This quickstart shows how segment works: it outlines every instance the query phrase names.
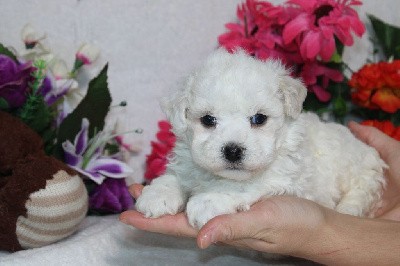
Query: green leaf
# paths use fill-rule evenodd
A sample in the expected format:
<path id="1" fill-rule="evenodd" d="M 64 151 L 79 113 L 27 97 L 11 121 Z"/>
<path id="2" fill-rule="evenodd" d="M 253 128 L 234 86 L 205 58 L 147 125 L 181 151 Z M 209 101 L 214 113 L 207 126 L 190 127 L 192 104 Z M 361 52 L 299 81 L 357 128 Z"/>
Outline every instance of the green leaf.
<path id="1" fill-rule="evenodd" d="M 335 37 L 336 53 L 340 55 L 341 57 L 343 54 L 344 48 L 344 44 L 335 36 Z"/>
<path id="2" fill-rule="evenodd" d="M 4 98 L 0 97 L 0 110 L 4 110 L 9 108 L 9 104 L 8 103 Z"/>
<path id="3" fill-rule="evenodd" d="M 44 97 L 40 94 L 38 92 L 41 86 L 46 75 L 46 62 L 43 60 L 36 60 L 32 65 L 37 69 L 30 74 L 34 79 L 29 85 L 31 92 L 27 97 L 26 101 L 22 107 L 17 111 L 17 115 L 21 120 L 35 131 L 40 135 L 45 129 L 50 128 L 53 120 L 53 113 L 49 106 L 48 107 L 44 100 Z"/>
<path id="4" fill-rule="evenodd" d="M 53 115 L 50 109 L 44 101 L 43 96 L 39 95 L 29 95 L 24 105 L 18 110 L 17 115 L 22 121 L 39 134 L 50 126 L 53 119 Z"/>
<path id="5" fill-rule="evenodd" d="M 112 155 L 118 153 L 120 150 L 120 146 L 116 143 L 108 143 L 105 145 L 105 149 L 108 153 L 108 154 Z"/>
<path id="6" fill-rule="evenodd" d="M 55 128 L 51 127 L 49 127 L 41 133 L 41 136 L 44 143 L 44 149 L 47 155 L 51 156 L 53 154 L 55 146 L 56 132 Z"/>
<path id="7" fill-rule="evenodd" d="M 89 138 L 92 138 L 95 134 L 103 129 L 106 116 L 109 110 L 112 99 L 108 88 L 107 77 L 108 63 L 96 78 L 90 81 L 87 93 L 75 110 L 64 119 L 59 128 L 57 138 L 57 144 L 54 153 L 55 157 L 62 160 L 64 153 L 62 147 L 62 143 L 69 139 L 72 142 L 81 128 L 82 119 L 87 118 L 90 124 L 89 129 Z"/>
<path id="8" fill-rule="evenodd" d="M 352 107 L 351 114 L 361 119 L 362 120 L 380 120 L 378 121 L 390 120 L 392 115 L 381 110 L 375 109 L 369 109 L 362 107 L 354 105 Z"/>
<path id="9" fill-rule="evenodd" d="M 335 52 L 332 56 L 329 62 L 338 63 L 336 64 L 342 63 L 342 57 L 344 49 L 344 46 L 340 40 L 336 37 L 335 38 L 335 42 L 336 48 Z"/>
<path id="10" fill-rule="evenodd" d="M 16 62 L 18 62 L 17 58 L 14 54 L 13 52 L 12 52 L 2 44 L 0 42 L 0 54 L 1 54 L 5 55 L 9 57 Z"/>
<path id="11" fill-rule="evenodd" d="M 336 51 L 332 56 L 330 60 L 330 62 L 336 63 L 340 63 L 342 62 L 342 58 L 340 54 Z"/>
<path id="12" fill-rule="evenodd" d="M 398 48 L 400 45 L 400 28 L 394 26 L 387 23 L 368 13 L 368 17 L 371 22 L 373 28 L 377 39 L 382 48 L 385 55 L 387 59 L 393 56 L 395 60 L 396 59 L 400 59 L 400 51 Z"/>
<path id="13" fill-rule="evenodd" d="M 311 111 L 319 113 L 321 110 L 325 110 L 329 104 L 329 102 L 327 103 L 322 102 L 319 100 L 318 99 L 314 93 L 308 93 L 306 98 L 303 104 L 303 109 L 307 111 Z"/>
<path id="14" fill-rule="evenodd" d="M 398 126 L 400 126 L 400 111 L 395 112 L 397 113 L 392 114 L 391 120 L 393 124 L 397 127 Z"/>
<path id="15" fill-rule="evenodd" d="M 347 105 L 345 100 L 341 97 L 340 97 L 333 99 L 333 112 L 335 116 L 339 119 L 343 119 L 347 113 L 348 111 Z"/>

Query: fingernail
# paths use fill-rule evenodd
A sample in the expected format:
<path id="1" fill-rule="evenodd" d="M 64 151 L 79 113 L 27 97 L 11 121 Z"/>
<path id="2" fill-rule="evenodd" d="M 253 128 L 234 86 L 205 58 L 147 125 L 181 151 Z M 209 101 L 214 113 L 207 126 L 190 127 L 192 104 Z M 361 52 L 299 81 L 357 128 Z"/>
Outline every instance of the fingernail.
<path id="1" fill-rule="evenodd" d="M 211 244 L 215 244 L 217 242 L 216 240 L 216 236 L 215 232 L 212 232 L 215 230 L 208 230 L 207 232 L 203 234 L 203 235 L 200 239 L 200 248 L 204 249 L 211 245 Z"/>
<path id="2" fill-rule="evenodd" d="M 207 233 L 203 235 L 200 239 L 199 247 L 202 249 L 204 249 L 208 247 L 211 243 L 210 237 L 209 233 Z"/>
<path id="3" fill-rule="evenodd" d="M 119 221 L 123 223 L 128 225 L 129 223 L 127 218 L 125 217 L 121 217 L 120 215 L 119 220 Z"/>

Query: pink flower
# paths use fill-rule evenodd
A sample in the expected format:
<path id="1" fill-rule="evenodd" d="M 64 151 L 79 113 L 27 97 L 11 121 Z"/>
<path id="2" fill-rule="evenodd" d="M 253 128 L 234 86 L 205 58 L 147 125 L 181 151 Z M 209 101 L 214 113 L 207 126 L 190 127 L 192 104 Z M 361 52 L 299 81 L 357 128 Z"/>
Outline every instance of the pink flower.
<path id="1" fill-rule="evenodd" d="M 305 63 L 301 70 L 300 76 L 301 76 L 303 80 L 309 91 L 312 91 L 317 97 L 320 101 L 325 102 L 329 101 L 331 97 L 330 93 L 326 90 L 329 84 L 329 81 L 332 80 L 336 82 L 342 82 L 344 77 L 340 71 L 335 69 L 332 69 L 316 61 L 314 61 Z M 317 82 L 320 77 L 321 82 Z"/>
<path id="2" fill-rule="evenodd" d="M 229 32 L 221 35 L 218 39 L 220 44 L 225 47 L 228 51 L 232 51 L 239 47 L 245 50 L 250 54 L 254 54 L 257 46 L 257 40 L 254 35 L 258 29 L 258 27 L 256 23 L 257 17 L 262 15 L 258 11 L 257 2 L 253 0 L 248 0 L 237 8 L 237 16 L 239 20 L 239 23 L 229 23 L 225 25 Z"/>
<path id="3" fill-rule="evenodd" d="M 86 43 L 79 48 L 76 54 L 76 59 L 82 61 L 83 64 L 88 65 L 92 63 L 98 58 L 100 51 L 96 46 Z"/>
<path id="4" fill-rule="evenodd" d="M 238 7 L 237 14 L 239 21 L 238 23 L 229 23 L 225 25 L 229 31 L 226 33 L 219 36 L 218 40 L 221 46 L 225 47 L 229 51 L 234 51 L 239 47 L 248 53 L 262 59 L 272 57 L 274 58 L 285 59 L 290 57 L 291 50 L 286 50 L 286 47 L 283 47 L 283 40 L 281 34 L 284 25 L 290 18 L 292 9 L 286 9 L 281 6 L 273 6 L 272 3 L 252 0 L 248 0 Z"/>
<path id="5" fill-rule="evenodd" d="M 262 60 L 271 58 L 279 60 L 293 71 L 294 76 L 303 78 L 305 83 L 310 91 L 315 93 L 319 101 L 328 101 L 331 96 L 327 89 L 330 81 L 337 82 L 343 81 L 343 76 L 336 70 L 324 65 L 325 62 L 330 62 L 336 50 L 336 40 L 347 46 L 353 45 L 352 33 L 361 36 L 365 31 L 365 27 L 351 6 L 360 5 L 361 1 L 353 0 L 288 0 L 284 4 L 275 6 L 267 1 L 248 0 L 239 6 L 237 12 L 238 22 L 226 24 L 227 32 L 219 36 L 219 43 L 229 51 L 233 51 L 239 48 L 244 50 L 251 55 Z"/>
<path id="6" fill-rule="evenodd" d="M 21 36 L 27 50 L 28 49 L 32 49 L 42 40 L 46 38 L 46 35 L 44 34 L 40 36 L 40 35 L 32 25 L 28 23 L 23 28 L 21 32 Z"/>
<path id="7" fill-rule="evenodd" d="M 361 36 L 365 31 L 365 26 L 360 20 L 356 12 L 349 6 L 360 5 L 362 2 L 355 0 L 289 0 L 288 3 L 298 6 L 301 12 L 289 22 L 285 26 L 283 30 L 283 38 L 285 45 L 294 41 L 299 43 L 301 56 L 305 59 L 313 60 L 319 55 L 323 61 L 329 61 L 336 50 L 334 35 L 345 45 L 349 46 L 353 44 L 352 30 L 356 35 Z"/>
<path id="8" fill-rule="evenodd" d="M 92 44 L 84 43 L 78 50 L 75 55 L 75 60 L 72 72 L 74 76 L 78 70 L 79 69 L 84 65 L 89 65 L 93 63 L 98 58 L 100 53 L 100 49 Z"/>
<path id="9" fill-rule="evenodd" d="M 166 121 L 161 121 L 158 123 L 159 127 L 159 131 L 156 136 L 158 141 L 151 142 L 152 149 L 151 154 L 147 156 L 146 163 L 146 171 L 144 176 L 147 181 L 150 181 L 155 178 L 165 173 L 167 162 L 168 164 L 168 156 L 171 152 L 175 144 L 176 139 L 175 135 L 171 131 L 171 125 Z"/>

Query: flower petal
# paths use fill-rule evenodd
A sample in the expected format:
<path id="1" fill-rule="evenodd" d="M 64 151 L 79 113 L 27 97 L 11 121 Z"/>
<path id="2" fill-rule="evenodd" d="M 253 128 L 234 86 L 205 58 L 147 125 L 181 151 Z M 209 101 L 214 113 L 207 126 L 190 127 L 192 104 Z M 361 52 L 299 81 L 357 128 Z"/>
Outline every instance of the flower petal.
<path id="1" fill-rule="evenodd" d="M 392 90 L 388 89 L 381 89 L 376 92 L 371 98 L 371 102 L 375 103 L 377 105 L 383 110 L 389 113 L 395 113 L 399 108 L 400 110 L 400 99 Z"/>
<path id="2" fill-rule="evenodd" d="M 90 172 L 97 172 L 108 177 L 117 178 L 122 178 L 126 177 L 134 171 L 125 163 L 118 160 L 107 158 L 99 158 L 101 159 L 92 160 L 87 164 L 86 170 Z"/>
<path id="3" fill-rule="evenodd" d="M 78 50 L 76 54 L 76 58 L 82 61 L 84 65 L 85 64 L 90 64 L 94 62 L 98 57 L 100 53 L 100 49 L 92 44 L 84 43 Z"/>
<path id="4" fill-rule="evenodd" d="M 69 165 L 72 166 L 76 166 L 81 165 L 82 161 L 82 156 L 76 154 L 74 145 L 68 140 L 61 144 L 64 151 L 64 162 Z"/>
<path id="5" fill-rule="evenodd" d="M 76 135 L 74 143 L 76 150 L 76 154 L 82 155 L 86 149 L 87 148 L 88 140 L 88 133 L 89 123 L 88 119 L 84 118 L 82 120 L 82 124 L 81 129 L 77 135 Z"/>
<path id="6" fill-rule="evenodd" d="M 132 206 L 133 202 L 132 198 L 129 193 L 124 179 L 120 179 L 106 178 L 102 184 L 96 187 L 90 197 L 89 203 L 91 208 L 107 212 L 116 213 L 120 213 L 120 212 L 128 209 Z"/>
<path id="7" fill-rule="evenodd" d="M 321 86 L 315 85 L 311 87 L 313 91 L 317 97 L 321 102 L 326 102 L 330 100 L 331 96 L 331 95 L 328 91 L 324 89 Z"/>
<path id="8" fill-rule="evenodd" d="M 304 13 L 299 15 L 291 21 L 286 24 L 283 30 L 282 36 L 285 44 L 287 44 L 291 42 L 300 34 L 304 31 L 310 28 L 310 20 L 307 15 L 307 14 Z"/>
<path id="9" fill-rule="evenodd" d="M 84 170 L 78 167 L 71 166 L 71 168 L 72 168 L 93 181 L 98 184 L 102 184 L 102 183 L 106 177 L 100 174 L 100 173 Z"/>
<path id="10" fill-rule="evenodd" d="M 55 77 L 56 80 L 63 79 L 67 79 L 69 76 L 69 71 L 67 65 L 65 61 L 60 59 L 55 59 L 50 65 L 51 72 L 52 72 Z"/>
<path id="11" fill-rule="evenodd" d="M 308 10 L 312 9 L 316 4 L 317 3 L 316 0 L 289 0 L 288 3 L 299 6 L 303 9 Z"/>
<path id="12" fill-rule="evenodd" d="M 320 53 L 322 47 L 321 46 L 321 41 L 322 37 L 319 32 L 315 32 L 309 31 L 305 36 L 303 41 L 301 45 L 301 51 L 302 55 L 304 58 L 314 60 L 316 56 Z"/>

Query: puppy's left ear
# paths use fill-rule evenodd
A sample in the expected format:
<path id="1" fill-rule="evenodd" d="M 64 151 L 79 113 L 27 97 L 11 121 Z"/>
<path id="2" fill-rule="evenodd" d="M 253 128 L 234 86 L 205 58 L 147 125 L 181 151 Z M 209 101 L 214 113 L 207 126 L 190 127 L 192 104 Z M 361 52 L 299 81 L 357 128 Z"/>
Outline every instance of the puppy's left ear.
<path id="1" fill-rule="evenodd" d="M 288 75 L 284 75 L 281 79 L 280 84 L 280 90 L 283 96 L 285 113 L 286 115 L 293 118 L 297 118 L 302 111 L 303 103 L 305 99 L 307 94 L 307 90 L 301 80 L 293 78 Z"/>
<path id="2" fill-rule="evenodd" d="M 178 90 L 168 97 L 164 98 L 161 102 L 161 106 L 167 117 L 172 126 L 172 130 L 175 135 L 182 136 L 185 132 L 187 128 L 187 113 L 189 104 L 188 101 L 189 95 L 193 82 L 193 77 L 189 75 L 189 77 L 181 86 Z"/>

